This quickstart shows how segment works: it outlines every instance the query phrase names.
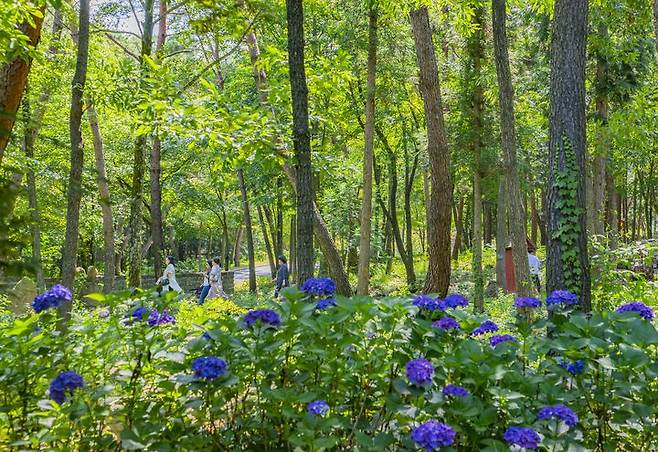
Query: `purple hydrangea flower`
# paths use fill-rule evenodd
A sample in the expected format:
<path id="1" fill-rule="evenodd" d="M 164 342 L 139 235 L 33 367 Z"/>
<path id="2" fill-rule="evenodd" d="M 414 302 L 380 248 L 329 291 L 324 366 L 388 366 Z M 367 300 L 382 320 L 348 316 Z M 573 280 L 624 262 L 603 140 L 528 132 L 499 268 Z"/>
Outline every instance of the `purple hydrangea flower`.
<path id="1" fill-rule="evenodd" d="M 653 320 L 654 316 L 654 313 L 651 307 L 648 306 L 641 302 L 631 302 L 623 305 L 617 308 L 615 312 L 619 313 L 628 312 L 635 312 L 645 319 L 649 320 Z"/>
<path id="2" fill-rule="evenodd" d="M 498 326 L 495 322 L 489 320 L 485 320 L 487 321 L 482 322 L 479 327 L 478 327 L 470 334 L 473 336 L 484 335 L 482 334 L 490 333 L 498 331 L 499 327 Z"/>
<path id="3" fill-rule="evenodd" d="M 584 362 L 582 360 L 578 360 L 571 362 L 565 360 L 561 360 L 558 364 L 568 372 L 575 376 L 583 373 L 585 366 Z"/>
<path id="4" fill-rule="evenodd" d="M 444 387 L 442 391 L 443 395 L 445 396 L 466 397 L 470 395 L 469 391 L 466 389 L 457 385 L 449 384 Z"/>
<path id="5" fill-rule="evenodd" d="M 149 314 L 147 322 L 150 326 L 154 326 L 167 324 L 171 324 L 175 323 L 175 318 L 173 315 L 169 314 L 168 310 L 164 310 L 161 314 L 156 309 Z"/>
<path id="6" fill-rule="evenodd" d="M 226 373 L 227 364 L 223 359 L 212 356 L 200 357 L 195 359 L 192 363 L 192 369 L 197 377 L 209 380 L 215 379 L 222 376 Z"/>
<path id="7" fill-rule="evenodd" d="M 546 303 L 549 307 L 558 305 L 569 306 L 575 305 L 579 303 L 577 295 L 576 295 L 569 291 L 565 290 L 555 290 L 546 298 Z"/>
<path id="8" fill-rule="evenodd" d="M 541 306 L 541 302 L 539 299 L 532 297 L 518 297 L 514 302 L 513 306 L 516 308 L 537 308 Z"/>
<path id="9" fill-rule="evenodd" d="M 137 307 L 133 312 L 131 315 L 132 318 L 137 321 L 141 321 L 148 317 L 149 311 L 147 308 L 143 307 Z"/>
<path id="10" fill-rule="evenodd" d="M 432 323 L 432 327 L 440 329 L 445 330 L 457 329 L 461 329 L 459 323 L 453 317 L 446 316 Z"/>
<path id="11" fill-rule="evenodd" d="M 322 417 L 326 416 L 329 410 L 329 406 L 325 400 L 315 400 L 317 401 L 310 402 L 307 406 L 307 411 L 309 415 Z"/>
<path id="12" fill-rule="evenodd" d="M 335 294 L 336 288 L 334 281 L 330 278 L 311 278 L 306 280 L 302 286 L 301 290 L 308 295 L 325 296 L 329 296 Z"/>
<path id="13" fill-rule="evenodd" d="M 425 386 L 431 384 L 434 374 L 434 368 L 430 361 L 423 358 L 420 358 L 409 361 L 406 365 L 406 373 L 407 377 L 412 384 L 419 386 Z"/>
<path id="14" fill-rule="evenodd" d="M 72 394 L 75 389 L 80 388 L 84 386 L 84 380 L 80 375 L 73 371 L 64 371 L 59 374 L 51 381 L 49 389 L 50 398 L 60 405 L 65 402 L 67 394 Z"/>
<path id="15" fill-rule="evenodd" d="M 453 444 L 456 434 L 455 430 L 448 425 L 431 420 L 415 428 L 411 433 L 411 439 L 419 446 L 427 451 L 433 451 L 443 447 L 449 446 Z"/>
<path id="16" fill-rule="evenodd" d="M 209 341 L 214 341 L 214 340 L 211 335 L 207 332 L 204 332 L 201 337 L 206 340 Z"/>
<path id="17" fill-rule="evenodd" d="M 57 308 L 64 302 L 70 302 L 72 299 L 72 294 L 69 289 L 60 284 L 57 284 L 50 289 L 34 298 L 32 305 L 35 312 L 38 313 L 51 308 Z"/>
<path id="18" fill-rule="evenodd" d="M 246 327 L 251 327 L 258 321 L 266 325 L 276 326 L 280 325 L 281 321 L 279 315 L 275 311 L 268 309 L 260 309 L 258 310 L 253 310 L 247 313 L 244 318 L 244 323 Z"/>
<path id="19" fill-rule="evenodd" d="M 539 434 L 531 428 L 514 426 L 508 428 L 503 437 L 510 446 L 515 445 L 527 449 L 537 449 L 541 440 Z"/>
<path id="20" fill-rule="evenodd" d="M 513 336 L 506 334 L 504 335 L 495 335 L 490 337 L 489 341 L 491 346 L 495 347 L 500 344 L 506 342 L 517 342 L 517 341 Z"/>
<path id="21" fill-rule="evenodd" d="M 564 422 L 569 427 L 576 425 L 578 422 L 578 415 L 569 408 L 562 404 L 551 406 L 546 406 L 540 409 L 537 416 L 539 420 L 549 420 L 553 418 L 557 418 Z"/>
<path id="22" fill-rule="evenodd" d="M 444 310 L 444 306 L 442 300 L 425 295 L 419 295 L 414 298 L 412 303 L 419 308 L 429 310 L 427 311 Z"/>
<path id="23" fill-rule="evenodd" d="M 321 311 L 326 309 L 330 307 L 333 307 L 337 305 L 336 300 L 335 298 L 326 298 L 321 300 L 316 303 L 315 310 L 319 310 Z"/>
<path id="24" fill-rule="evenodd" d="M 469 305 L 468 299 L 464 296 L 460 294 L 449 294 L 443 301 L 444 308 L 450 308 L 465 307 Z"/>

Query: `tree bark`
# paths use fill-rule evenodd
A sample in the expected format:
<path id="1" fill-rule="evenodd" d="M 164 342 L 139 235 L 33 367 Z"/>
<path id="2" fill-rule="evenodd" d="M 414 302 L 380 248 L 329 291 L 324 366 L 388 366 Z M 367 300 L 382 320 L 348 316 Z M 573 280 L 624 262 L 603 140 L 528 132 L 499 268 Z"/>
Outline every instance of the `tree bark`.
<path id="1" fill-rule="evenodd" d="M 141 283 L 141 266 L 142 262 L 141 247 L 141 218 L 143 198 L 143 188 L 145 168 L 145 158 L 147 142 L 146 134 L 140 134 L 135 140 L 133 156 L 133 170 L 131 192 L 131 201 L 129 227 L 129 250 L 127 287 L 139 287 Z M 154 0 L 144 0 L 144 20 L 142 28 L 143 32 L 140 57 L 141 71 L 141 82 L 142 84 L 148 70 L 144 56 L 151 56 L 153 33 L 153 14 Z"/>
<path id="2" fill-rule="evenodd" d="M 265 245 L 269 265 L 272 279 L 276 277 L 276 269 L 277 271 L 276 261 L 268 233 L 268 228 L 264 218 L 263 209 L 259 204 L 257 210 L 258 214 Z"/>
<path id="3" fill-rule="evenodd" d="M 16 58 L 12 61 L 0 67 L 0 166 L 1 166 L 4 153 L 8 143 L 25 88 L 32 61 L 29 57 L 22 56 Z M 27 40 L 30 47 L 36 48 L 40 39 L 41 30 L 45 8 L 43 5 L 40 16 L 33 16 L 34 27 L 26 22 L 19 24 L 17 28 L 28 38 Z"/>
<path id="4" fill-rule="evenodd" d="M 371 226 L 372 208 L 374 135 L 375 117 L 376 77 L 377 37 L 377 25 L 378 13 L 376 0 L 370 0 L 369 5 L 368 39 L 367 80 L 365 116 L 365 140 L 363 170 L 363 195 L 361 211 L 361 218 L 359 248 L 359 255 L 357 295 L 366 296 L 368 292 L 370 273 L 369 267 L 370 259 Z"/>
<path id="5" fill-rule="evenodd" d="M 590 276 L 587 250 L 585 180 L 586 131 L 585 102 L 585 74 L 588 2 L 584 0 L 556 0 L 553 25 L 551 56 L 549 135 L 549 164 L 547 290 L 567 289 L 579 295 L 581 309 L 587 313 L 591 310 Z"/>
<path id="6" fill-rule="evenodd" d="M 595 99 L 596 109 L 596 117 L 598 124 L 598 135 L 595 142 L 596 146 L 593 163 L 591 213 L 592 224 L 591 230 L 593 234 L 602 236 L 605 232 L 604 228 L 605 214 L 605 200 L 606 162 L 610 155 L 610 144 L 608 128 L 609 108 L 607 91 L 608 75 L 608 63 L 604 53 L 600 50 L 596 56 L 596 95 Z M 608 30 L 602 19 L 598 26 L 598 38 L 604 42 L 608 41 Z"/>
<path id="7" fill-rule="evenodd" d="M 293 123 L 293 140 L 295 153 L 297 184 L 297 265 L 298 283 L 302 284 L 308 279 L 313 277 L 314 270 L 313 257 L 313 236 L 314 214 L 317 209 L 313 201 L 314 197 L 310 138 L 308 118 L 308 91 L 305 72 L 304 55 L 303 0 L 286 0 L 288 36 L 288 58 L 292 101 Z"/>
<path id="8" fill-rule="evenodd" d="M 83 98 L 86 79 L 88 56 L 89 32 L 89 0 L 79 0 L 79 23 L 77 56 L 75 73 L 72 82 L 72 96 L 69 123 L 71 146 L 71 162 L 67 194 L 67 211 L 65 240 L 62 258 L 62 270 L 61 274 L 62 284 L 67 287 L 73 289 L 75 277 L 79 234 L 79 223 L 80 205 L 82 193 L 82 177 L 84 153 L 81 124 L 83 105 Z M 70 319 L 72 302 L 65 302 L 58 309 L 61 320 L 60 327 L 66 328 L 66 322 Z"/>
<path id="9" fill-rule="evenodd" d="M 464 198 L 463 195 L 460 194 L 458 198 L 458 202 L 455 202 L 453 195 L 453 203 L 452 208 L 455 225 L 455 238 L 452 247 L 451 257 L 453 261 L 457 262 L 462 247 L 463 235 L 464 231 L 463 224 Z"/>
<path id="10" fill-rule="evenodd" d="M 496 250 L 496 277 L 497 285 L 500 290 L 506 290 L 505 263 L 505 252 L 507 244 L 509 240 L 509 234 L 507 224 L 507 185 L 503 176 L 501 175 L 498 182 L 497 211 Z"/>
<path id="11" fill-rule="evenodd" d="M 444 122 L 437 63 L 432 38 L 427 7 L 421 7 L 410 14 L 418 64 L 420 72 L 419 89 L 423 98 L 427 129 L 429 162 L 430 160 L 430 199 L 427 214 L 429 259 L 428 270 L 423 291 L 427 293 L 438 293 L 441 298 L 447 294 L 450 280 L 450 240 L 452 189 L 450 170 L 450 156 Z"/>
<path id="12" fill-rule="evenodd" d="M 657 50 L 658 52 L 658 0 L 654 0 L 653 3 L 653 19 L 654 25 L 655 41 Z"/>
<path id="13" fill-rule="evenodd" d="M 513 259 L 518 295 L 522 297 L 530 296 L 535 293 L 534 285 L 530 277 L 528 259 L 526 239 L 526 220 L 522 202 L 516 155 L 517 144 L 516 139 L 514 111 L 514 98 L 508 52 L 508 43 L 506 29 L 506 0 L 492 0 L 492 12 L 494 47 L 494 51 L 499 89 L 500 121 L 503 157 L 508 188 L 507 204 L 509 216 L 509 225 L 511 234 Z"/>
<path id="14" fill-rule="evenodd" d="M 236 231 L 236 237 L 234 245 L 233 256 L 233 261 L 234 267 L 239 267 L 241 259 L 241 245 L 243 234 L 243 223 L 241 222 L 238 227 Z"/>
<path id="15" fill-rule="evenodd" d="M 250 293 L 256 293 L 257 289 L 256 280 L 255 259 L 252 224 L 249 204 L 243 171 L 240 167 L 237 171 L 237 175 L 241 193 L 245 230 L 247 242 L 248 261 L 249 273 L 249 289 Z"/>
<path id="16" fill-rule="evenodd" d="M 109 185 L 106 172 L 103 143 L 97 116 L 92 100 L 88 96 L 87 101 L 87 109 L 89 125 L 92 132 L 96 170 L 98 174 L 98 183 L 99 197 L 102 215 L 104 246 L 104 265 L 103 292 L 108 293 L 113 290 L 115 273 L 115 254 L 114 237 L 113 216 L 110 197 Z"/>

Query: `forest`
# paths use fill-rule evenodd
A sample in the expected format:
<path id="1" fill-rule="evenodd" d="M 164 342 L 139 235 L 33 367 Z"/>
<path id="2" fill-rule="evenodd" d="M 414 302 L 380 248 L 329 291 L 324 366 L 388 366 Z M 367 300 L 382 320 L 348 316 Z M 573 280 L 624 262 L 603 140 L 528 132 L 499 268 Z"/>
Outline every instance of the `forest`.
<path id="1" fill-rule="evenodd" d="M 0 448 L 11 450 L 521 450 L 652 450 L 658 446 L 658 332 L 654 315 L 658 300 L 658 0 L 0 0 Z"/>

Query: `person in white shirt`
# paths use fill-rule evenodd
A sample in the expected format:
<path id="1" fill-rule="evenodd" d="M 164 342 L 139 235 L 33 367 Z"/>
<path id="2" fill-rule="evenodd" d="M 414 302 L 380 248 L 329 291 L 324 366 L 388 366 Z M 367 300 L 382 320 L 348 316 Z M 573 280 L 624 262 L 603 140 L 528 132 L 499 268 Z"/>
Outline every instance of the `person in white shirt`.
<path id="1" fill-rule="evenodd" d="M 174 260 L 173 256 L 167 256 L 166 261 L 166 267 L 164 272 L 162 276 L 158 279 L 157 284 L 161 285 L 163 291 L 175 291 L 179 293 L 183 293 L 183 290 L 177 282 L 176 280 L 175 273 Z"/>
<path id="2" fill-rule="evenodd" d="M 540 268 L 541 262 L 535 254 L 536 251 L 534 247 L 529 245 L 528 248 L 528 259 L 530 274 L 535 284 L 537 290 L 539 293 L 541 289 L 540 276 Z"/>

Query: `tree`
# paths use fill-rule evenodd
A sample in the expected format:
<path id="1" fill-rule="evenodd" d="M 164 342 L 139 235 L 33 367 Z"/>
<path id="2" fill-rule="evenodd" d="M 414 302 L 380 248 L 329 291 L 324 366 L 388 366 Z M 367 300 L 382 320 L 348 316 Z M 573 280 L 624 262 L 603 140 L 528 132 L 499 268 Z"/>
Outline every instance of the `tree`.
<path id="1" fill-rule="evenodd" d="M 503 158 L 508 189 L 506 198 L 509 217 L 509 227 L 511 234 L 513 261 L 518 295 L 524 297 L 532 295 L 534 290 L 530 276 L 526 240 L 526 221 L 524 209 L 522 203 L 522 195 L 518 173 L 516 151 L 517 146 L 514 113 L 514 98 L 509 61 L 507 35 L 505 27 L 506 17 L 506 0 L 492 0 L 492 9 L 494 45 L 494 51 L 499 89 L 500 118 Z"/>
<path id="2" fill-rule="evenodd" d="M 0 66 L 0 166 L 12 131 L 16 116 L 25 88 L 32 61 L 31 55 L 19 55 L 9 62 Z M 28 48 L 36 49 L 40 38 L 45 5 L 39 9 L 34 11 L 31 18 L 18 25 L 19 32 L 27 38 Z"/>
<path id="3" fill-rule="evenodd" d="M 450 167 L 450 158 L 443 116 L 438 69 L 432 38 L 427 7 L 421 7 L 410 14 L 417 59 L 420 72 L 419 89 L 423 99 L 427 130 L 428 151 L 430 166 L 430 198 L 427 211 L 428 245 L 429 260 L 428 271 L 423 290 L 427 293 L 438 293 L 441 297 L 446 295 L 450 280 L 450 233 L 452 194 Z"/>
<path id="4" fill-rule="evenodd" d="M 127 285 L 138 288 L 141 284 L 142 248 L 141 239 L 141 217 L 143 198 L 143 187 L 145 168 L 145 157 L 147 142 L 147 135 L 142 131 L 137 137 L 134 144 L 133 161 L 133 169 L 131 191 L 131 199 L 129 223 L 129 251 Z M 140 83 L 144 83 L 144 79 L 148 71 L 145 57 L 150 56 L 152 48 L 153 30 L 153 12 L 154 0 L 144 0 L 144 19 L 142 30 L 140 61 L 141 78 Z"/>
<path id="5" fill-rule="evenodd" d="M 256 281 L 255 264 L 254 247 L 252 225 L 250 209 L 247 195 L 247 191 L 242 168 L 237 168 L 237 175 L 241 193 L 245 230 L 247 241 L 249 276 L 249 289 L 251 293 L 256 293 L 257 289 Z"/>
<path id="6" fill-rule="evenodd" d="M 61 274 L 62 284 L 67 287 L 73 287 L 76 271 L 79 231 L 80 204 L 82 195 L 82 175 L 84 155 L 84 146 L 81 126 L 83 107 L 83 99 L 86 80 L 88 57 L 89 35 L 89 0 L 81 0 L 79 6 L 79 27 L 78 27 L 76 68 L 72 83 L 72 95 L 69 124 L 70 130 L 71 150 L 70 169 L 67 194 L 66 230 L 64 248 L 62 258 L 62 270 Z M 60 305 L 60 315 L 65 322 L 70 317 L 71 302 Z"/>
<path id="7" fill-rule="evenodd" d="M 286 0 L 288 35 L 288 55 L 293 117 L 293 138 L 296 164 L 297 208 L 297 231 L 296 235 L 297 245 L 296 255 L 298 282 L 302 283 L 313 276 L 313 223 L 314 219 L 313 188 L 310 139 L 308 119 L 308 91 L 304 63 L 304 55 L 303 0 Z"/>
<path id="8" fill-rule="evenodd" d="M 365 140 L 363 166 L 363 195 L 361 213 L 361 225 L 359 245 L 359 259 L 358 274 L 357 295 L 367 295 L 370 275 L 370 254 L 371 232 L 373 173 L 373 161 L 375 117 L 376 75 L 377 41 L 377 31 L 378 7 L 375 0 L 369 0 L 368 43 L 367 78 L 365 122 Z"/>
<path id="9" fill-rule="evenodd" d="M 549 164 L 547 274 L 547 290 L 567 289 L 579 294 L 581 309 L 587 312 L 591 310 L 590 276 L 587 249 L 585 186 L 586 123 L 585 110 L 585 73 L 588 0 L 556 0 L 554 15 L 551 51 L 550 100 L 549 131 Z"/>

